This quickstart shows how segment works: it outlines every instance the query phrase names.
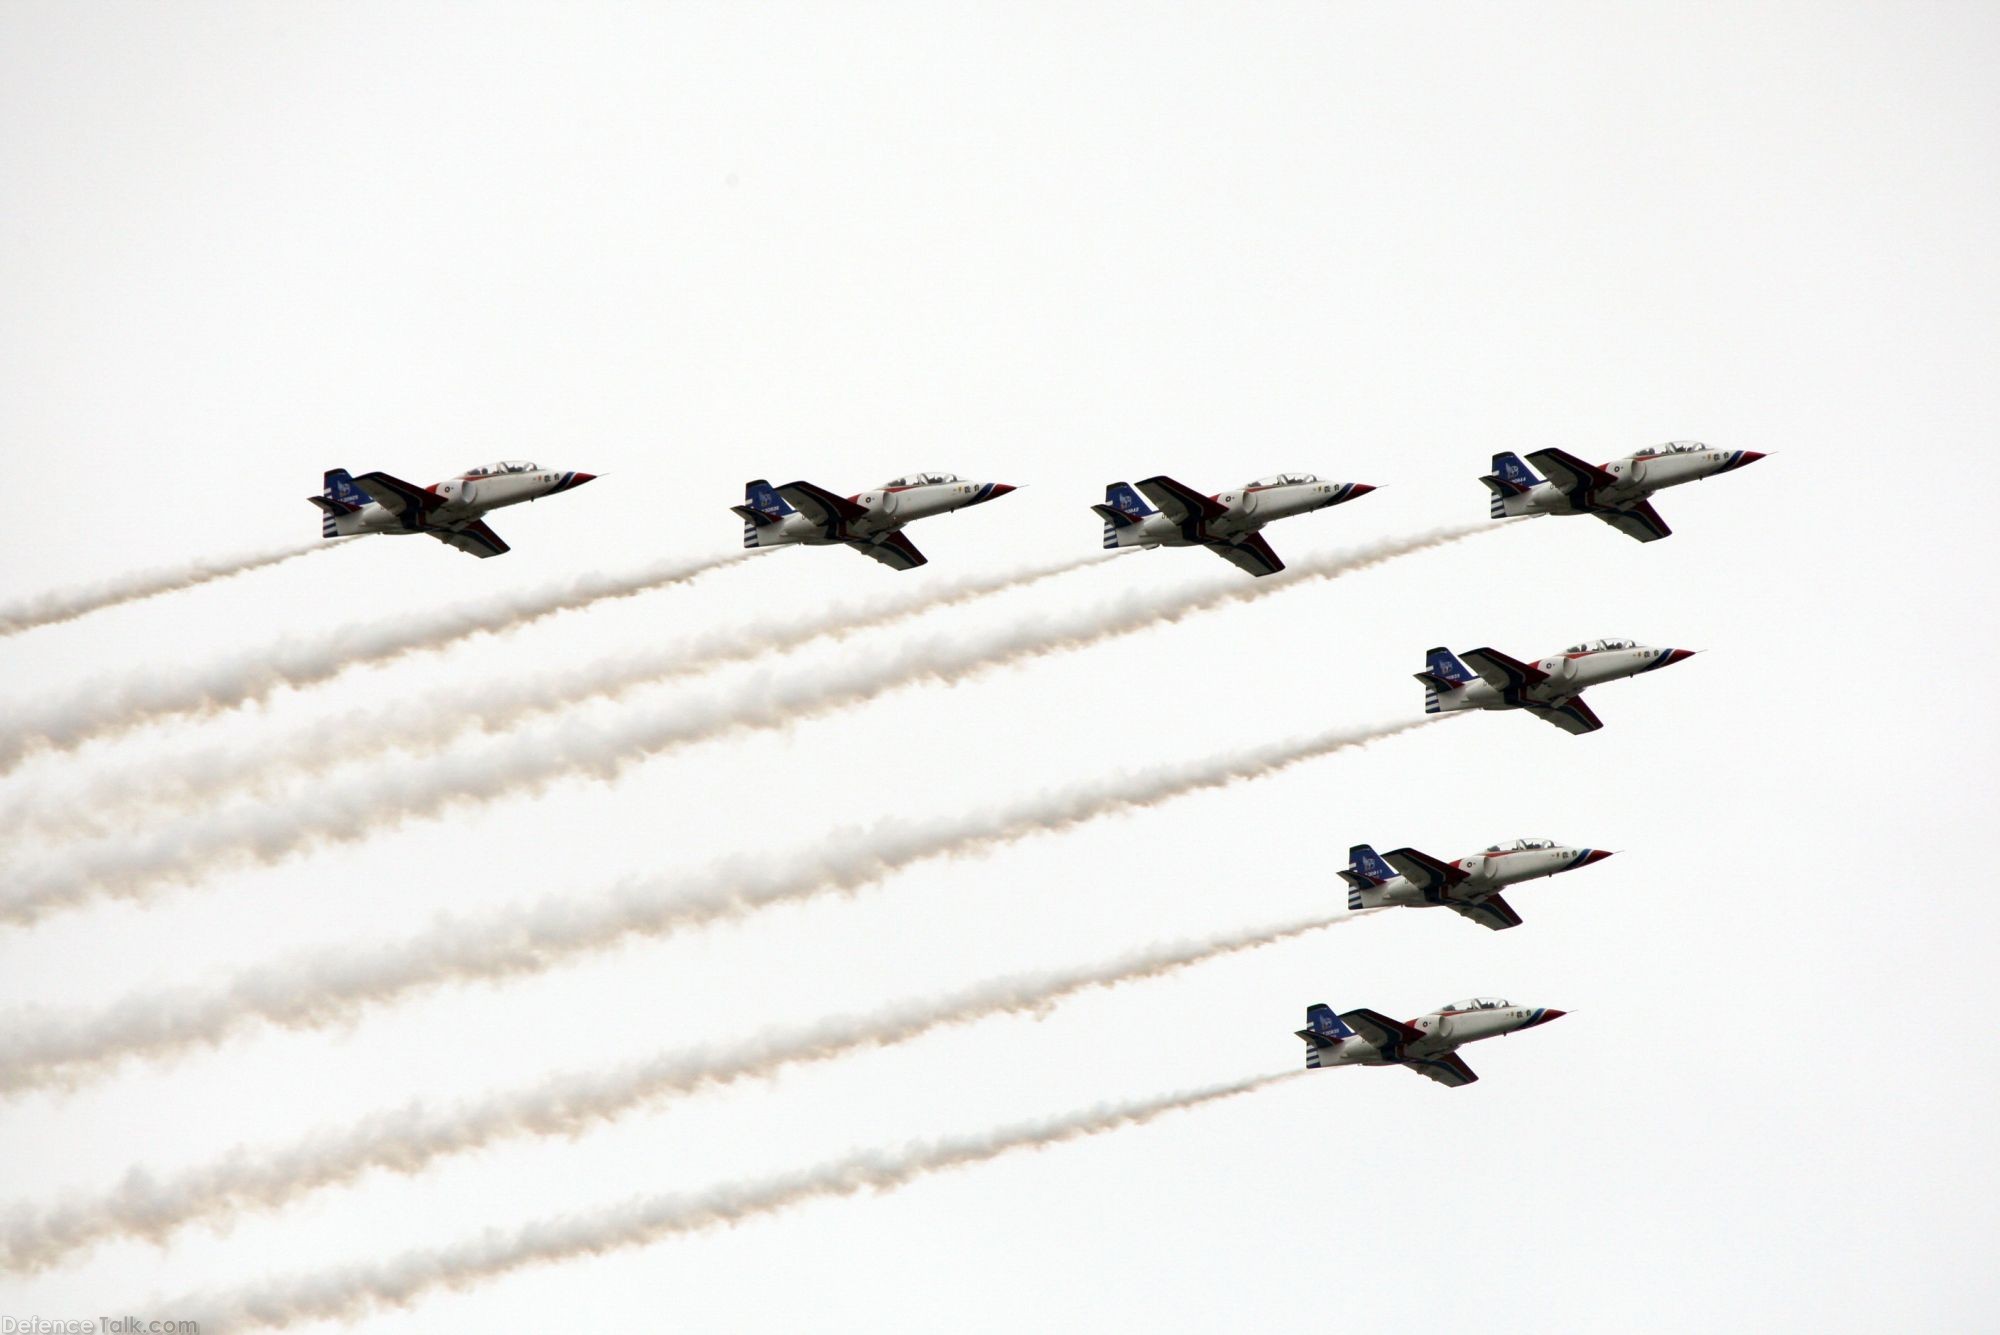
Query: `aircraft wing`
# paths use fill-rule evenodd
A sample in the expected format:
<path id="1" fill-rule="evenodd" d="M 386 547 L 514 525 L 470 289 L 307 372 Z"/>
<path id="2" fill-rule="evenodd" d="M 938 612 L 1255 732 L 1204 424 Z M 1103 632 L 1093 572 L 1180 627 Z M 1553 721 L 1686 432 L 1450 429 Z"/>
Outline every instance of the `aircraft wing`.
<path id="1" fill-rule="evenodd" d="M 868 514 L 865 508 L 808 482 L 796 481 L 775 489 L 781 497 L 818 526 L 829 530 L 839 522 L 858 519 Z"/>
<path id="2" fill-rule="evenodd" d="M 1406 847 L 1384 854 L 1383 858 L 1401 875 L 1419 889 L 1439 889 L 1466 879 L 1466 873 L 1432 856 L 1411 848 Z"/>
<path id="3" fill-rule="evenodd" d="M 1404 1060 L 1401 1064 L 1448 1087 L 1458 1087 L 1475 1082 L 1479 1077 L 1454 1053 L 1442 1057 Z"/>
<path id="4" fill-rule="evenodd" d="M 1648 502 L 1640 501 L 1635 504 L 1615 509 L 1607 508 L 1590 510 L 1593 515 L 1619 531 L 1641 542 L 1650 542 L 1670 535 L 1672 531 Z"/>
<path id="5" fill-rule="evenodd" d="M 1210 541 L 1203 545 L 1227 561 L 1255 577 L 1262 577 L 1284 569 L 1284 563 L 1272 550 L 1260 534 L 1252 534 L 1239 542 Z"/>
<path id="6" fill-rule="evenodd" d="M 510 550 L 509 546 L 483 522 L 476 522 L 457 529 L 433 528 L 425 531 L 448 545 L 483 559 L 505 553 Z"/>
<path id="7" fill-rule="evenodd" d="M 1538 685 L 1548 680 L 1548 674 L 1535 667 L 1516 660 L 1489 647 L 1482 647 L 1469 651 L 1461 656 L 1463 661 L 1488 683 L 1499 690 L 1524 689 Z"/>
<path id="8" fill-rule="evenodd" d="M 1580 735 L 1598 730 L 1603 726 L 1601 721 L 1580 697 L 1572 697 L 1568 702 L 1558 707 L 1533 703 L 1527 703 L 1523 706 L 1535 715 L 1571 734 Z"/>
<path id="9" fill-rule="evenodd" d="M 1367 1008 L 1362 1008 L 1340 1014 L 1339 1019 L 1379 1051 L 1387 1055 L 1399 1051 L 1402 1045 L 1423 1038 L 1423 1032 L 1414 1027 Z"/>
<path id="10" fill-rule="evenodd" d="M 902 532 L 894 532 L 878 542 L 862 541 L 852 541 L 848 545 L 894 569 L 905 570 L 926 564 L 927 559 Z"/>
<path id="11" fill-rule="evenodd" d="M 1609 487 L 1617 481 L 1611 474 L 1560 449 L 1551 448 L 1530 453 L 1527 458 L 1561 491 L 1567 493 L 1586 487 Z"/>
<path id="12" fill-rule="evenodd" d="M 1209 519 L 1217 518 L 1227 513 L 1226 508 L 1182 483 L 1164 475 L 1160 475 L 1137 482 L 1136 487 L 1175 524 L 1185 524 L 1190 518 Z"/>
<path id="13" fill-rule="evenodd" d="M 354 485 L 387 511 L 400 519 L 405 528 L 418 528 L 424 517 L 444 502 L 434 493 L 377 470 L 353 478 Z"/>
<path id="14" fill-rule="evenodd" d="M 1446 906 L 1468 919 L 1492 930 L 1502 930 L 1520 925 L 1522 919 L 1500 895 L 1494 894 L 1477 901 L 1447 900 Z"/>

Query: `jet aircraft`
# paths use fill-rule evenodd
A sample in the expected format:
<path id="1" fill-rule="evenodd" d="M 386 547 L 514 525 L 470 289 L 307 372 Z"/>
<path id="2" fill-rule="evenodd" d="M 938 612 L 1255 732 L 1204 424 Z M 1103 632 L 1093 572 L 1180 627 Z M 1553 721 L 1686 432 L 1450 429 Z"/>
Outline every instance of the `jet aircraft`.
<path id="1" fill-rule="evenodd" d="M 762 478 L 746 484 L 745 504 L 730 507 L 745 520 L 744 546 L 759 548 L 792 544 L 847 545 L 895 569 L 905 570 L 928 563 L 901 530 L 910 522 L 996 499 L 1017 489 L 1013 485 L 965 481 L 950 473 L 926 472 L 896 478 L 873 490 L 842 498 L 803 480 L 775 488 Z"/>
<path id="2" fill-rule="evenodd" d="M 1715 450 L 1699 441 L 1675 441 L 1597 466 L 1554 447 L 1530 453 L 1529 460 L 1548 475 L 1545 481 L 1510 451 L 1492 457 L 1492 473 L 1481 478 L 1491 493 L 1491 517 L 1591 514 L 1638 541 L 1648 542 L 1669 536 L 1671 530 L 1652 507 L 1649 498 L 1658 490 L 1736 470 L 1766 456 L 1762 452 Z"/>
<path id="3" fill-rule="evenodd" d="M 396 534 L 423 533 L 482 559 L 503 554 L 510 549 L 482 520 L 486 512 L 575 488 L 595 479 L 592 473 L 549 469 L 528 461 L 506 461 L 472 469 L 429 487 L 419 487 L 383 472 L 368 472 L 355 479 L 343 468 L 325 472 L 322 495 L 306 498 L 323 511 L 322 537 L 377 533 Z"/>
<path id="4" fill-rule="evenodd" d="M 1356 845 L 1350 851 L 1350 868 L 1340 873 L 1349 886 L 1348 907 L 1352 910 L 1397 906 L 1446 906 L 1471 921 L 1496 931 L 1519 925 L 1522 920 L 1499 893 L 1501 888 L 1587 866 L 1613 856 L 1609 850 L 1561 846 L 1548 839 L 1525 838 L 1490 846 L 1482 853 L 1447 862 L 1406 846 L 1380 855 L 1369 844 Z"/>
<path id="5" fill-rule="evenodd" d="M 1675 664 L 1693 656 L 1696 650 L 1639 646 L 1629 639 L 1601 639 L 1571 646 L 1559 655 L 1524 664 L 1487 646 L 1469 651 L 1462 661 L 1444 646 L 1429 650 L 1426 670 L 1413 675 L 1426 686 L 1425 713 L 1434 713 L 1473 709 L 1525 709 L 1571 734 L 1589 733 L 1604 726 L 1580 695 L 1586 687 Z"/>
<path id="6" fill-rule="evenodd" d="M 1374 491 L 1370 484 L 1326 482 L 1309 473 L 1283 473 L 1249 483 L 1239 489 L 1206 496 L 1166 476 L 1149 477 L 1136 485 L 1120 481 L 1107 487 L 1105 503 L 1091 506 L 1105 521 L 1103 545 L 1108 548 L 1203 545 L 1253 576 L 1262 577 L 1285 568 L 1259 531 L 1275 520 L 1334 506 Z"/>
<path id="7" fill-rule="evenodd" d="M 1307 1027 L 1295 1032 L 1307 1043 L 1306 1068 L 1315 1069 L 1346 1065 L 1402 1066 L 1452 1088 L 1477 1081 L 1478 1077 L 1455 1052 L 1464 1044 L 1532 1028 L 1562 1017 L 1566 1011 L 1520 1006 L 1500 998 L 1482 997 L 1460 1001 L 1405 1023 L 1369 1009 L 1359 1009 L 1336 1015 L 1328 1005 L 1318 1003 L 1307 1008 Z"/>

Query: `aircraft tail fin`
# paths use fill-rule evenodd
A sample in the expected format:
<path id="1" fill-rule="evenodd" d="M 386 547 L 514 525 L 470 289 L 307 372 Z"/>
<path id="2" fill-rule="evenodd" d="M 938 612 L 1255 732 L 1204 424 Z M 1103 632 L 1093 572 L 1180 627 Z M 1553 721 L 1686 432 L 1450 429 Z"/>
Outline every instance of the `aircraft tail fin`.
<path id="1" fill-rule="evenodd" d="M 1309 1069 L 1320 1066 L 1320 1053 L 1336 1046 L 1345 1039 L 1355 1037 L 1355 1032 L 1326 1003 L 1317 1003 L 1308 1007 L 1306 1014 L 1307 1026 L 1295 1033 L 1307 1043 L 1306 1065 Z"/>
<path id="2" fill-rule="evenodd" d="M 329 538 L 341 535 L 342 529 L 339 522 L 342 517 L 358 512 L 370 499 L 357 487 L 346 469 L 331 469 L 323 473 L 323 485 L 321 495 L 306 498 L 322 511 L 322 537 Z"/>
<path id="3" fill-rule="evenodd" d="M 1106 486 L 1105 503 L 1091 506 L 1105 521 L 1103 543 L 1107 549 L 1131 545 L 1137 541 L 1145 518 L 1159 511 L 1150 505 L 1130 483 L 1121 481 Z"/>
<path id="4" fill-rule="evenodd" d="M 764 545 L 761 531 L 780 524 L 783 519 L 795 511 L 764 478 L 745 483 L 745 504 L 730 507 L 745 520 L 744 543 L 745 548 L 754 548 Z"/>
<path id="5" fill-rule="evenodd" d="M 1428 651 L 1425 670 L 1413 675 L 1426 686 L 1425 713 L 1440 713 L 1446 706 L 1442 703 L 1476 677 L 1454 653 L 1440 645 Z"/>
<path id="6" fill-rule="evenodd" d="M 1362 844 L 1351 847 L 1349 867 L 1339 873 L 1349 887 L 1348 906 L 1350 910 L 1378 907 L 1384 902 L 1378 888 L 1396 877 L 1397 873 L 1370 845 Z"/>
<path id="7" fill-rule="evenodd" d="M 1513 452 L 1501 452 L 1492 456 L 1492 472 L 1480 479 L 1492 494 L 1490 498 L 1490 515 L 1495 518 L 1524 513 L 1526 509 L 1525 495 L 1544 481 Z"/>

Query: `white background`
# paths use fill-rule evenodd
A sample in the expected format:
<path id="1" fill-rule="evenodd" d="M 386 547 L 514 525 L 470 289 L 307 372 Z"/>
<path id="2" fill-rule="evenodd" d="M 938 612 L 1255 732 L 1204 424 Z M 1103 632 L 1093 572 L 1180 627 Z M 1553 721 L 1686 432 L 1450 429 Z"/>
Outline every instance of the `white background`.
<path id="1" fill-rule="evenodd" d="M 202 726 L 181 723 L 22 766 L 0 789 L 75 788 L 127 761 L 339 716 L 358 734 L 395 729 L 401 710 L 717 625 L 763 626 L 831 603 L 1096 546 L 1103 484 L 1164 471 L 1210 491 L 1294 467 L 1383 490 L 1268 534 L 1291 557 L 1485 514 L 1487 456 L 1555 444 L 1596 460 L 1678 436 L 1775 457 L 1658 501 L 1676 535 L 1643 547 L 1589 520 L 1547 520 L 952 689 L 915 689 L 789 732 L 749 734 L 314 855 L 0 933 L 0 1015 L 67 1015 L 316 945 L 400 941 L 444 913 L 592 893 L 622 875 L 781 857 L 839 826 L 953 812 L 1053 785 L 1420 709 L 1423 649 L 1491 644 L 1525 658 L 1606 633 L 1709 651 L 1682 667 L 1593 693 L 1605 731 L 1576 739 L 1518 716 L 1484 716 L 742 925 L 629 948 L 511 986 L 440 992 L 327 1032 L 254 1031 L 210 1052 L 0 1104 L 8 1197 L 34 1206 L 425 1101 L 429 1104 L 1154 942 L 1338 907 L 1349 843 L 1457 854 L 1523 834 L 1623 850 L 1613 862 L 1514 894 L 1524 927 L 1494 935 L 1443 913 L 1384 914 L 1157 982 L 666 1105 L 573 1141 L 517 1142 L 152 1244 L 118 1243 L 0 1286 L 7 1314 L 95 1315 L 396 1253 L 659 1191 L 754 1178 L 852 1150 L 1298 1065 L 1307 1002 L 1412 1015 L 1473 992 L 1572 1010 L 1559 1024 L 1466 1052 L 1481 1083 L 1456 1092 L 1392 1071 L 1331 1071 L 1143 1128 L 599 1259 L 531 1270 L 363 1323 L 369 1331 L 688 1329 L 1875 1330 L 1972 1326 L 1994 1311 L 1993 885 L 1973 823 L 1991 813 L 1996 242 L 1992 9 L 1974 4 L 1658 6 L 10 6 L 0 13 L 0 574 L 8 596 L 314 535 L 320 470 L 382 468 L 422 483 L 500 456 L 602 473 L 592 487 L 494 519 L 515 550 L 497 561 L 385 538 L 0 643 L 7 700 L 20 703 L 570 577 L 735 547 L 743 480 L 807 478 L 845 494 L 916 467 L 1026 485 L 1016 496 L 911 530 L 933 564 L 903 575 L 837 550 L 796 552 L 311 690 Z M 1116 592 L 1240 578 L 1204 553 L 1159 550 L 945 615 L 886 638 L 987 626 Z M 852 642 L 722 676 L 791 675 L 872 652 Z M 47 866 L 64 848 L 15 840 L 7 860 Z"/>

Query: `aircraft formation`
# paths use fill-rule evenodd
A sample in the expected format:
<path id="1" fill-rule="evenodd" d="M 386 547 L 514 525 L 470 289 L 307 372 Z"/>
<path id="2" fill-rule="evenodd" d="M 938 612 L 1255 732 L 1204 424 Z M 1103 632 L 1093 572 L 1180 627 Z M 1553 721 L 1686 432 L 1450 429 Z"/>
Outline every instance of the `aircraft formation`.
<path id="1" fill-rule="evenodd" d="M 1261 531 L 1273 522 L 1341 505 L 1376 490 L 1370 483 L 1324 481 L 1315 474 L 1290 471 L 1209 495 L 1165 475 L 1108 484 L 1099 514 L 1104 548 L 1203 547 L 1255 578 L 1286 568 Z M 1493 455 L 1485 484 L 1493 519 L 1589 514 L 1641 543 L 1668 537 L 1672 531 L 1650 504 L 1654 492 L 1736 470 L 1766 456 L 1756 451 L 1712 449 L 1699 441 L 1675 441 L 1595 465 L 1554 447 L 1529 453 L 1528 463 L 1509 451 Z M 803 480 L 776 486 L 761 478 L 747 482 L 743 503 L 730 507 L 743 521 L 744 547 L 847 546 L 897 571 L 928 563 L 904 531 L 912 522 L 997 500 L 1017 487 L 919 471 L 845 497 Z M 596 475 L 510 461 L 476 468 L 422 489 L 382 472 L 327 471 L 321 496 L 307 498 L 323 511 L 322 536 L 423 533 L 483 559 L 509 550 L 483 520 L 488 511 L 574 489 Z M 1582 695 L 1586 688 L 1684 662 L 1695 650 L 1644 646 L 1628 639 L 1597 639 L 1527 664 L 1488 646 L 1457 655 L 1442 645 L 1429 650 L 1420 673 L 1426 714 L 1474 710 L 1520 710 L 1575 735 L 1604 726 Z M 1500 889 L 1588 866 L 1612 855 L 1606 850 L 1566 847 L 1545 839 L 1519 839 L 1449 863 L 1405 846 L 1380 856 L 1367 844 L 1354 846 L 1345 872 L 1350 910 L 1443 906 L 1493 931 L 1521 925 Z M 1480 996 L 1401 1022 L 1366 1007 L 1338 1014 L 1321 1002 L 1307 1009 L 1306 1067 L 1401 1066 L 1453 1088 L 1479 1079 L 1456 1052 L 1467 1043 L 1538 1027 L 1566 1012 Z"/>
<path id="2" fill-rule="evenodd" d="M 884 661 L 863 653 L 807 673 L 620 706 L 598 730 L 562 727 L 567 706 L 695 675 L 1099 565 L 1077 514 L 1078 552 L 921 587 L 916 598 L 812 611 L 754 636 L 691 636 L 482 697 L 476 719 L 456 705 L 411 709 L 391 733 L 352 737 L 338 751 L 271 730 L 189 768 L 172 752 L 93 772 L 78 792 L 15 784 L 0 792 L 0 827 L 90 845 L 79 855 L 19 869 L 0 890 L 0 927 L 102 900 L 142 901 L 160 887 L 347 842 L 461 805 L 494 801 L 753 728 L 778 728 L 918 683 L 949 682 L 1464 540 L 1480 523 L 1397 535 L 1284 564 L 1263 533 L 1274 522 L 1355 501 L 1374 486 L 1282 472 L 1208 496 L 1166 475 L 1110 484 L 1095 512 L 1106 549 L 1204 547 L 1242 571 L 1197 588 L 1170 585 L 946 636 Z M 1323 728 L 900 823 L 762 858 L 753 874 L 727 864 L 628 882 L 582 917 L 538 903 L 486 907 L 478 934 L 445 920 L 357 972 L 342 951 L 263 962 L 215 990 L 138 992 L 92 1013 L 23 1018 L 0 1053 L 0 1095 L 108 1074 L 129 1060 L 166 1058 L 272 1022 L 325 1027 L 470 979 L 504 980 L 629 944 L 854 889 L 909 867 L 1277 772 L 1301 761 L 1368 746 L 1449 712 L 1517 709 L 1573 734 L 1602 726 L 1584 697 L 1592 687 L 1686 661 L 1691 651 L 1596 639 L 1529 662 L 1488 647 L 1425 654 L 1423 714 Z M 1123 985 L 1329 927 L 1357 913 L 1442 907 L 1490 931 L 1521 925 L 1512 899 L 1524 884 L 1596 865 L 1610 850 L 1525 837 L 1450 859 L 1406 846 L 1354 845 L 1342 873 L 1348 900 L 1289 923 L 1223 931 L 1077 967 L 1005 978 L 749 1043 L 658 1054 L 630 1081 L 586 1070 L 495 1093 L 462 1118 L 372 1121 L 367 1129 L 193 1167 L 136 1197 L 122 1187 L 86 1203 L 12 1212 L 0 1231 L 0 1269 L 29 1270 L 112 1238 L 158 1240 L 181 1225 L 279 1206 L 388 1163 L 403 1171 L 507 1137 L 548 1135 L 648 1108 L 661 1098 L 1000 1014 L 1035 1014 L 1079 991 Z M 455 647 L 468 633 L 509 631 L 555 613 L 691 581 L 742 561 L 745 552 L 717 549 L 456 605 L 424 621 L 348 627 L 19 709 L 0 730 L 0 776 L 37 751 L 63 751 L 173 717 L 203 716 L 330 680 L 347 669 Z M 493 511 L 576 489 L 594 475 L 517 460 L 477 467 L 423 487 L 384 472 L 326 471 L 318 497 L 322 540 L 134 574 L 0 608 L 0 636 L 251 571 L 374 534 L 421 534 L 483 559 L 509 550 L 487 522 Z M 736 512 L 749 550 L 844 545 L 898 571 L 926 564 L 909 526 L 1012 494 L 1014 485 L 924 471 L 845 497 L 810 482 L 750 482 Z M 1530 454 L 1547 481 L 1504 454 L 1486 482 L 1500 523 L 1537 515 L 1591 514 L 1644 541 L 1665 532 L 1644 501 L 1652 489 L 1736 469 L 1762 455 L 1674 444 L 1593 467 L 1551 450 Z M 1305 1068 L 1399 1066 L 1452 1088 L 1477 1080 L 1459 1049 L 1560 1019 L 1564 1012 L 1481 995 L 1404 1020 L 1370 1009 L 1308 1009 Z M 1020 1128 L 947 1142 L 874 1178 L 883 1187 L 1008 1151 L 1116 1129 L 1304 1074 L 1293 1070 L 1095 1107 Z M 320 1276 L 305 1283 L 316 1314 L 357 1310 L 369 1301 L 367 1282 Z M 851 1189 L 848 1160 L 786 1176 L 774 1202 Z M 658 1218 L 606 1213 L 593 1226 L 634 1246 L 657 1236 Z M 124 838 L 133 808 L 183 819 L 171 841 Z M 475 1265 L 437 1283 L 473 1282 L 544 1256 L 535 1229 L 497 1270 Z M 366 749 L 404 752 L 391 785 L 354 760 Z M 472 730 L 485 734 L 476 772 L 455 742 Z M 292 1310 L 265 1294 L 255 1310 Z"/>

